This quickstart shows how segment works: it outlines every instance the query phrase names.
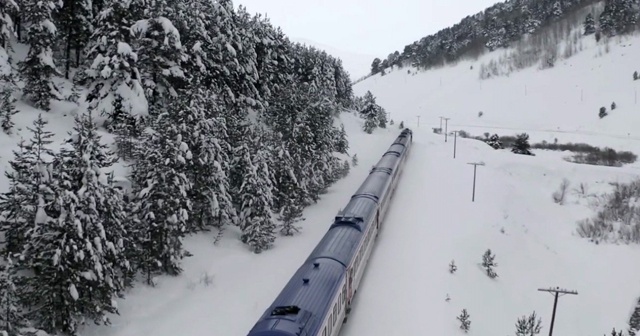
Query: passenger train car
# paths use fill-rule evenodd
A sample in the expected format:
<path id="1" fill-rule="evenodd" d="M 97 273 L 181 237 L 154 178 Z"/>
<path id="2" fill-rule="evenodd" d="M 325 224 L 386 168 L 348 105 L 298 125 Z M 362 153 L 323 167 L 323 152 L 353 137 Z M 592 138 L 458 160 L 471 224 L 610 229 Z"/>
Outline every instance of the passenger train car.
<path id="1" fill-rule="evenodd" d="M 346 206 L 336 217 L 326 234 L 269 307 L 249 332 L 248 336 L 333 336 L 338 335 L 342 325 L 346 320 L 378 234 L 380 231 L 392 197 L 407 159 L 408 153 L 412 143 L 412 131 L 408 128 L 403 130 L 377 164 L 373 167 L 368 176 Z"/>

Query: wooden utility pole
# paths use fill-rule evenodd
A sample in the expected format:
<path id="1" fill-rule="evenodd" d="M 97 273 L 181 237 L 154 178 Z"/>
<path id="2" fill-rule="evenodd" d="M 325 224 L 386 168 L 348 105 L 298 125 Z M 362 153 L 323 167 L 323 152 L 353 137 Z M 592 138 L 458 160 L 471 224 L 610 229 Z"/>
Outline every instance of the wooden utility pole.
<path id="1" fill-rule="evenodd" d="M 457 139 L 457 133 L 460 131 L 452 131 L 454 134 L 454 146 L 453 157 L 455 160 L 456 156 Z"/>
<path id="2" fill-rule="evenodd" d="M 445 142 L 447 142 L 447 138 L 448 126 L 448 120 L 450 120 L 450 118 L 443 118 L 445 121 Z"/>
<path id="3" fill-rule="evenodd" d="M 555 298 L 554 299 L 554 303 L 553 307 L 552 316 L 549 332 L 549 336 L 552 336 L 555 318 L 558 299 L 559 295 L 562 294 L 568 294 L 577 295 L 578 293 L 577 291 L 561 289 L 558 287 L 554 288 L 544 289 L 538 289 L 538 291 L 543 291 L 551 293 L 554 293 Z"/>
<path id="4" fill-rule="evenodd" d="M 439 127 L 441 133 L 442 131 L 442 120 L 445 118 L 441 116 L 439 117 L 440 119 L 440 129 Z"/>
<path id="5" fill-rule="evenodd" d="M 475 199 L 476 173 L 477 167 L 478 165 L 483 166 L 485 165 L 484 162 L 479 162 L 481 163 L 472 162 L 474 163 L 467 163 L 474 166 L 473 186 L 472 201 L 473 203 L 475 200 Z"/>

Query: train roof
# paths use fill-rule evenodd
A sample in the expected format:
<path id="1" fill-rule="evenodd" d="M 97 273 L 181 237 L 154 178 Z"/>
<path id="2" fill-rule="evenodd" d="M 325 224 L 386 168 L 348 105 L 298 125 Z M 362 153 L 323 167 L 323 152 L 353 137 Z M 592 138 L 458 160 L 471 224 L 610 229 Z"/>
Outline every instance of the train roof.
<path id="1" fill-rule="evenodd" d="M 248 336 L 290 336 L 311 334 L 320 327 L 326 310 L 336 294 L 340 292 L 340 286 L 345 276 L 345 267 L 337 261 L 330 259 L 315 259 L 303 264 L 293 276 L 275 300 L 271 307 L 264 313 L 262 317 L 254 326 Z M 307 333 L 302 333 L 303 329 Z"/>
<path id="2" fill-rule="evenodd" d="M 356 253 L 358 245 L 363 236 L 364 224 L 361 217 L 352 221 L 336 221 L 309 256 L 308 261 L 314 260 L 318 258 L 326 258 L 334 260 L 340 263 L 346 267 L 354 257 Z"/>
<path id="3" fill-rule="evenodd" d="M 391 171 L 389 170 L 376 170 L 374 166 L 374 168 L 354 195 L 352 199 L 360 195 L 370 195 L 375 196 L 376 202 L 380 202 L 378 198 L 382 196 L 382 193 L 385 189 L 387 185 L 390 181 Z M 358 214 L 362 212 L 352 211 L 350 212 Z"/>

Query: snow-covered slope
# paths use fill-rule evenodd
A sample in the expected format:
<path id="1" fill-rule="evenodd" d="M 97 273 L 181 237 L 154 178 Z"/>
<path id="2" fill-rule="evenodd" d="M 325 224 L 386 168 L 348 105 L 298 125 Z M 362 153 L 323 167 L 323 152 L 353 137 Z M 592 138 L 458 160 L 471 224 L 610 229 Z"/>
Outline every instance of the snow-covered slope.
<path id="1" fill-rule="evenodd" d="M 506 134 L 527 131 L 535 141 L 543 140 L 565 142 L 587 139 L 595 145 L 611 144 L 620 149 L 633 147 L 640 139 L 640 132 L 637 127 L 640 123 L 640 81 L 633 81 L 633 71 L 640 71 L 640 38 L 636 36 L 613 38 L 606 46 L 603 42 L 597 45 L 592 35 L 579 41 L 584 50 L 570 58 L 557 61 L 554 68 L 542 70 L 535 66 L 500 77 L 480 81 L 481 66 L 501 57 L 510 51 L 498 51 L 486 54 L 477 60 L 466 60 L 453 67 L 446 67 L 412 75 L 407 73 L 408 69 L 395 70 L 384 76 L 376 75 L 354 86 L 354 92 L 361 96 L 369 89 L 377 98 L 377 102 L 389 111 L 392 119 L 405 121 L 406 125 L 416 127 L 420 115 L 420 127 L 440 127 L 440 116 L 451 118 L 448 123 L 449 130 L 460 129 L 479 135 L 486 131 Z M 597 113 L 603 105 L 610 114 L 601 120 Z M 612 101 L 618 106 L 614 111 L 609 111 Z M 477 116 L 481 110 L 484 116 Z"/>
<path id="2" fill-rule="evenodd" d="M 350 74 L 352 81 L 354 81 L 370 73 L 372 61 L 376 56 L 352 52 L 350 51 L 341 50 L 337 48 L 323 44 L 304 38 L 295 38 L 295 37 L 290 40 L 309 46 L 313 46 L 324 51 L 333 56 L 341 59 L 345 70 Z"/>

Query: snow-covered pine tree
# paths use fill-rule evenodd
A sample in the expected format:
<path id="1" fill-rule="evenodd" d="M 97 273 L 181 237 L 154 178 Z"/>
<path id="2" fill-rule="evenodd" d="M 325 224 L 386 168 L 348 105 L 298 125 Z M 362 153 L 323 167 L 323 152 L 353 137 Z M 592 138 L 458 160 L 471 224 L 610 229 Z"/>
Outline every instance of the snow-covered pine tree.
<path id="1" fill-rule="evenodd" d="M 189 191 L 189 197 L 192 202 L 192 212 L 188 225 L 188 231 L 202 230 L 211 225 L 220 227 L 224 224 L 237 222 L 237 216 L 229 192 L 229 183 L 227 175 L 229 168 L 229 160 L 226 154 L 230 152 L 229 144 L 224 141 L 226 130 L 221 114 L 219 103 L 215 94 L 201 85 L 195 84 L 193 88 L 186 90 L 181 90 L 179 96 L 170 104 L 168 108 L 182 136 L 182 141 L 186 143 L 191 151 L 193 158 L 186 175 L 193 186 Z"/>
<path id="2" fill-rule="evenodd" d="M 9 190 L 0 196 L 0 213 L 4 214 L 0 218 L 0 232 L 4 232 L 5 244 L 2 250 L 2 255 L 11 255 L 18 254 L 22 252 L 26 243 L 26 233 L 32 225 L 35 215 L 36 200 L 34 197 L 38 188 L 34 178 L 35 174 L 35 165 L 33 153 L 27 149 L 25 142 L 22 139 L 18 145 L 18 151 L 13 150 L 14 158 L 9 163 L 12 169 L 5 171 L 5 175 L 9 181 Z"/>
<path id="3" fill-rule="evenodd" d="M 131 27 L 135 19 L 131 1 L 121 0 L 104 0 L 104 8 L 97 17 L 95 30 L 90 39 L 87 58 L 91 62 L 91 66 L 85 70 L 86 79 L 89 84 L 89 89 L 85 99 L 89 104 L 89 108 L 109 118 L 109 129 L 113 130 L 125 128 L 129 125 L 140 125 L 136 121 L 148 114 L 148 103 L 145 97 L 143 88 L 140 83 L 140 76 L 136 63 L 138 57 L 131 47 L 131 38 L 130 29 L 122 27 Z"/>
<path id="4" fill-rule="evenodd" d="M 242 242 L 249 245 L 256 254 L 270 248 L 275 240 L 275 232 L 276 227 L 271 210 L 273 201 L 271 175 L 267 159 L 268 149 L 262 141 L 261 129 L 254 129 L 249 132 L 250 141 L 242 145 L 239 151 L 242 155 L 242 162 L 243 180 L 240 189 L 240 197 L 241 203 L 239 209 L 240 228 L 243 232 L 241 238 Z"/>
<path id="5" fill-rule="evenodd" d="M 29 22 L 28 35 L 28 43 L 30 47 L 26 58 L 20 65 L 20 72 L 25 82 L 25 86 L 22 93 L 31 100 L 37 108 L 49 111 L 51 100 L 62 100 L 63 97 L 58 88 L 53 81 L 53 77 L 59 74 L 53 59 L 53 48 L 56 42 L 57 29 L 53 22 L 52 13 L 56 7 L 55 3 L 50 0 L 26 0 L 23 2 L 24 8 L 22 15 L 23 22 Z"/>
<path id="6" fill-rule="evenodd" d="M 186 78 L 181 63 L 187 58 L 183 48 L 178 31 L 170 19 L 164 16 L 164 12 L 168 10 L 168 4 L 164 1 L 156 1 L 155 7 L 152 11 L 153 18 L 139 20 L 131 27 L 131 31 L 138 39 L 135 44 L 138 58 L 136 63 L 141 75 L 140 79 L 149 103 L 149 114 L 154 115 L 162 113 L 168 102 L 177 97 L 177 89 L 186 84 Z"/>
<path id="7" fill-rule="evenodd" d="M 92 0 L 63 0 L 61 9 L 58 13 L 56 21 L 59 27 L 58 42 L 64 45 L 65 69 L 65 78 L 69 80 L 72 63 L 77 67 L 81 65 L 81 58 L 83 49 L 88 43 L 94 28 L 93 25 Z"/>
<path id="8" fill-rule="evenodd" d="M 4 258 L 4 260 L 0 260 L 0 335 L 4 335 L 8 336 L 19 335 L 18 329 L 23 327 L 24 321 L 22 314 L 22 310 L 20 306 L 19 277 L 17 274 L 17 267 L 10 258 Z"/>
<path id="9" fill-rule="evenodd" d="M 11 134 L 11 130 L 14 124 L 12 118 L 17 112 L 15 106 L 16 100 L 13 94 L 17 89 L 15 82 L 15 76 L 8 51 L 12 50 L 11 42 L 13 38 L 13 22 L 10 14 L 19 10 L 15 1 L 6 1 L 0 8 L 0 99 L 0 121 L 3 131 L 8 134 Z"/>
<path id="10" fill-rule="evenodd" d="M 33 122 L 33 126 L 27 129 L 32 133 L 32 137 L 27 145 L 22 140 L 19 145 L 19 151 L 14 151 L 14 158 L 10 163 L 13 172 L 5 172 L 5 176 L 9 179 L 10 187 L 8 192 L 2 194 L 0 201 L 0 213 L 5 214 L 1 217 L 0 230 L 5 233 L 6 251 L 13 254 L 22 254 L 29 243 L 28 232 L 33 229 L 37 214 L 38 200 L 38 195 L 42 194 L 51 196 L 52 192 L 48 186 L 48 172 L 47 167 L 51 158 L 56 154 L 48 147 L 52 142 L 53 133 L 49 132 L 45 128 L 48 123 L 41 115 Z M 52 198 L 46 197 L 47 201 Z"/>
<path id="11" fill-rule="evenodd" d="M 272 178 L 274 189 L 273 193 L 274 197 L 273 206 L 273 212 L 277 214 L 277 218 L 280 222 L 280 233 L 286 236 L 290 236 L 301 230 L 295 223 L 306 220 L 302 216 L 304 205 L 304 191 L 302 187 L 299 183 L 293 168 L 295 164 L 279 134 L 274 134 L 270 140 L 272 153 L 271 156 L 273 160 L 271 167 Z"/>
<path id="12" fill-rule="evenodd" d="M 159 132 L 151 130 L 144 137 L 143 153 L 133 167 L 131 179 L 135 187 L 136 195 L 134 200 L 137 219 L 134 232 L 142 254 L 136 257 L 139 268 L 144 271 L 149 284 L 153 284 L 153 275 L 161 271 L 175 276 L 181 272 L 180 260 L 187 254 L 182 245 L 182 239 L 186 233 L 186 226 L 191 209 L 191 204 L 188 195 L 191 185 L 187 176 L 192 156 L 187 144 L 183 142 L 181 132 L 169 113 L 158 115 L 156 125 Z"/>
<path id="13" fill-rule="evenodd" d="M 118 313 L 113 300 L 121 293 L 125 286 L 125 277 L 131 275 L 125 247 L 131 248 L 130 237 L 126 232 L 127 214 L 121 192 L 114 187 L 111 179 L 101 169 L 109 166 L 115 162 L 115 158 L 100 141 L 96 126 L 90 114 L 76 116 L 74 129 L 70 141 L 71 148 L 63 147 L 54 162 L 53 167 L 57 182 L 58 201 L 57 206 L 60 211 L 60 216 L 56 221 L 58 225 L 56 233 L 65 243 L 76 247 L 71 250 L 60 253 L 57 260 L 59 265 L 67 268 L 67 272 L 60 281 L 74 284 L 77 297 L 72 303 L 74 307 L 70 309 L 98 324 L 102 323 L 109 324 L 108 313 Z M 41 287 L 47 287 L 49 283 L 42 283 Z"/>
<path id="14" fill-rule="evenodd" d="M 15 106 L 17 99 L 12 95 L 16 87 L 11 77 L 10 72 L 8 75 L 3 72 L 0 76 L 0 87 L 1 85 L 0 94 L 0 125 L 3 131 L 7 134 L 12 134 L 12 129 L 14 125 L 13 116 L 18 113 L 18 111 Z"/>
<path id="15" fill-rule="evenodd" d="M 378 120 L 380 113 L 379 114 L 380 107 L 376 103 L 375 98 L 371 92 L 368 90 L 364 97 L 364 102 L 362 110 L 359 111 L 361 118 L 365 119 L 365 123 L 363 127 L 364 131 L 370 134 L 379 124 L 381 122 Z"/>
<path id="16" fill-rule="evenodd" d="M 595 21 L 592 13 L 588 13 L 586 17 L 585 18 L 583 25 L 583 34 L 586 35 L 594 34 L 596 31 L 595 25 Z"/>

